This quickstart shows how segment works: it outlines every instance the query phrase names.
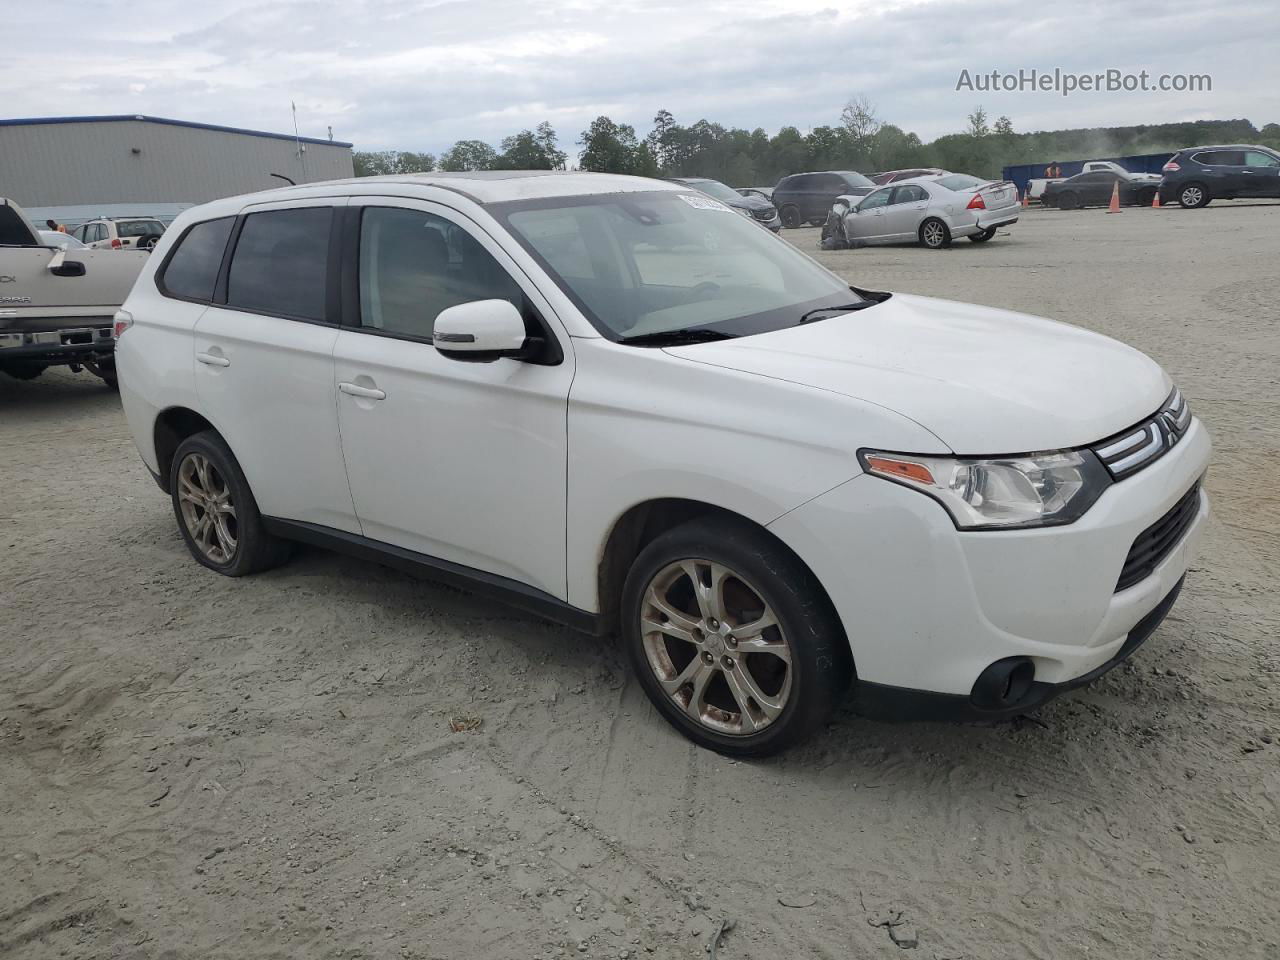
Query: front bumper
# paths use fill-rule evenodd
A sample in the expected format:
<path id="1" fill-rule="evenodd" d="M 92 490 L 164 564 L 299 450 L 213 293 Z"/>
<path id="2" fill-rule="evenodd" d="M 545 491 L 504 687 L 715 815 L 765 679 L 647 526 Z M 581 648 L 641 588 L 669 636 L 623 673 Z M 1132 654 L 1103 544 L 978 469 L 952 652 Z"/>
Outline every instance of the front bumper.
<path id="1" fill-rule="evenodd" d="M 858 680 L 890 687 L 970 697 L 981 674 L 997 661 L 1026 657 L 1034 666 L 1035 682 L 1059 686 L 1086 677 L 1119 656 L 1127 640 L 1181 581 L 1196 552 L 1210 507 L 1202 490 L 1193 522 L 1146 579 L 1117 592 L 1120 572 L 1133 541 L 1180 500 L 1204 475 L 1211 449 L 1207 432 L 1196 419 L 1179 445 L 1149 467 L 1109 487 L 1085 515 L 1070 525 L 1024 530 L 958 532 L 943 506 L 913 490 L 862 474 L 774 521 L 769 528 L 802 557 L 826 588 L 848 635 Z"/>

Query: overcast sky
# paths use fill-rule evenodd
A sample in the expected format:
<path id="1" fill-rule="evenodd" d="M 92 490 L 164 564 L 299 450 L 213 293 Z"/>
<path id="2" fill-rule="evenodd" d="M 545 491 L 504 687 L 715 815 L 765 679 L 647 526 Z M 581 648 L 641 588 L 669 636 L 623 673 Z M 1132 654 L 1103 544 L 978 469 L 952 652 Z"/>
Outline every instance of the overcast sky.
<path id="1" fill-rule="evenodd" d="M 646 134 L 655 111 L 666 107 L 684 124 L 704 117 L 733 127 L 808 127 L 837 122 L 842 104 L 856 92 L 870 97 L 882 118 L 928 139 L 961 129 L 974 104 L 1011 117 L 1017 131 L 1205 119 L 1247 118 L 1259 125 L 1280 121 L 1280 69 L 1275 0 L 1216 3 L 1162 0 L 1086 4 L 974 0 L 732 0 L 341 0 L 209 0 L 181 4 L 166 0 L 64 0 L 56 4 L 6 0 L 6 55 L 0 66 L 0 114 L 7 117 L 136 113 L 277 131 L 291 131 L 290 101 L 296 101 L 301 133 L 355 142 L 357 149 L 442 150 L 459 138 L 491 141 L 548 119 L 569 144 L 595 115 L 606 114 Z M 1056 68 L 1082 73 L 1107 70 L 1212 75 L 1210 93 L 981 93 L 955 90 L 960 73 Z"/>

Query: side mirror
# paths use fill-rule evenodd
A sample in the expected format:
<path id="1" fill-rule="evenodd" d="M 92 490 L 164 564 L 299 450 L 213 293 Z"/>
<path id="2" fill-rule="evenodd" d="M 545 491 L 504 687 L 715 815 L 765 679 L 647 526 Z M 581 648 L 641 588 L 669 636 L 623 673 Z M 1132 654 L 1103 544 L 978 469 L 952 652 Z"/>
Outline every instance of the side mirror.
<path id="1" fill-rule="evenodd" d="M 434 323 L 433 344 L 442 355 L 459 361 L 488 362 L 505 357 L 522 359 L 538 346 L 537 338 L 527 338 L 524 320 L 519 310 L 509 300 L 490 299 L 461 304 L 441 311 Z"/>

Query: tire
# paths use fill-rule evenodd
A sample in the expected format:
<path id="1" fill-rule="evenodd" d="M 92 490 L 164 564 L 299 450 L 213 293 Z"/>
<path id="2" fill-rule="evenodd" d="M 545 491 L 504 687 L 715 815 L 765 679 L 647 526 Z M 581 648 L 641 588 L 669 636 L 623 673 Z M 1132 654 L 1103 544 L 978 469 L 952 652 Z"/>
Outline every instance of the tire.
<path id="1" fill-rule="evenodd" d="M 1189 182 L 1178 188 L 1178 200 L 1181 206 L 1188 209 L 1196 209 L 1207 205 L 1211 199 L 1207 187 L 1199 182 Z"/>
<path id="2" fill-rule="evenodd" d="M 1060 210 L 1071 210 L 1080 209 L 1082 205 L 1078 194 L 1071 191 L 1060 194 L 1057 200 L 1057 205 Z"/>
<path id="3" fill-rule="evenodd" d="M 929 217 L 924 220 L 918 229 L 919 243 L 929 249 L 943 249 L 951 244 L 951 235 L 948 227 L 943 221 L 935 217 Z"/>
<path id="4" fill-rule="evenodd" d="M 256 502 L 240 467 L 223 438 L 214 431 L 203 431 L 184 440 L 174 453 L 169 479 L 173 508 L 180 532 L 191 554 L 199 563 L 225 576 L 239 577 L 277 566 L 288 558 L 291 545 L 265 532 Z M 206 509 L 219 501 L 231 507 L 231 513 L 202 527 L 199 522 L 200 517 L 218 516 Z M 192 503 L 185 495 L 189 492 L 207 497 L 200 503 Z M 227 550 L 228 537 L 233 545 Z"/>
<path id="5" fill-rule="evenodd" d="M 1151 206 L 1158 191 L 1156 187 L 1140 191 L 1137 197 L 1137 205 L 1150 207 Z"/>
<path id="6" fill-rule="evenodd" d="M 811 226 L 820 226 L 824 223 L 824 219 L 820 218 L 808 220 L 808 224 Z"/>
<path id="7" fill-rule="evenodd" d="M 783 226 L 787 228 L 797 228 L 801 226 L 801 221 L 798 208 L 793 205 L 788 205 L 781 208 L 780 213 Z"/>
<path id="8" fill-rule="evenodd" d="M 680 732 L 699 745 L 729 756 L 763 756 L 776 753 L 809 737 L 826 721 L 848 689 L 853 667 L 843 629 L 814 575 L 780 544 L 742 522 L 718 517 L 692 521 L 659 536 L 638 555 L 625 582 L 621 607 L 623 640 L 638 680 L 657 710 Z M 734 637 L 734 628 L 763 620 L 763 613 L 771 614 L 777 625 L 766 625 L 753 636 Z M 787 653 L 790 663 L 770 651 L 742 652 L 750 640 Z M 708 596 L 699 604 L 689 570 L 695 570 Z M 709 587 L 714 571 L 724 572 L 718 602 Z M 661 622 L 666 629 L 644 630 Z"/>
<path id="9" fill-rule="evenodd" d="M 15 379 L 25 381 L 33 380 L 41 375 L 48 367 L 38 364 L 22 364 L 16 363 L 1 368 L 7 375 Z"/>
<path id="10" fill-rule="evenodd" d="M 971 235 L 967 238 L 974 243 L 983 243 L 992 239 L 996 234 L 996 228 L 992 227 L 985 230 L 977 234 Z"/>

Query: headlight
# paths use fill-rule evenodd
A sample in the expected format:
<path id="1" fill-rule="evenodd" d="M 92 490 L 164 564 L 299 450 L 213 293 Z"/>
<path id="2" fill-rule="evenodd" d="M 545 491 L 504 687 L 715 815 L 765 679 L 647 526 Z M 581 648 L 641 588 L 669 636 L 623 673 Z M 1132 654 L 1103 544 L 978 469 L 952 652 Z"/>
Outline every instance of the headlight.
<path id="1" fill-rule="evenodd" d="M 1090 451 L 1059 451 L 1026 456 L 984 459 L 923 456 L 863 450 L 858 455 L 867 472 L 925 493 L 945 505 L 959 529 L 998 529 L 1068 524 L 1079 518 L 1095 501 L 1111 482 L 1107 471 Z"/>

